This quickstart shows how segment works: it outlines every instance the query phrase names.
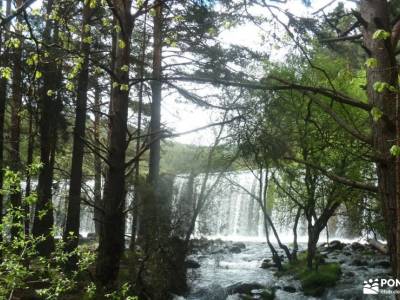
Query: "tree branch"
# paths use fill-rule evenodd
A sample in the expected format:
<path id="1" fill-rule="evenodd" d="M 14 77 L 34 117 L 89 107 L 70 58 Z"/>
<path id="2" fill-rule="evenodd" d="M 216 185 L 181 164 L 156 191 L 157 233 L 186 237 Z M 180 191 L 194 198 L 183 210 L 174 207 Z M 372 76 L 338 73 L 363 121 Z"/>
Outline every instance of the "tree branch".
<path id="1" fill-rule="evenodd" d="M 361 182 L 334 174 L 326 170 L 320 166 L 310 162 L 300 159 L 298 159 L 293 157 L 285 156 L 284 159 L 302 164 L 310 167 L 321 172 L 321 173 L 327 177 L 332 180 L 343 184 L 357 189 L 368 191 L 375 193 L 379 192 L 378 191 L 378 187 L 374 185 L 366 183 Z"/>

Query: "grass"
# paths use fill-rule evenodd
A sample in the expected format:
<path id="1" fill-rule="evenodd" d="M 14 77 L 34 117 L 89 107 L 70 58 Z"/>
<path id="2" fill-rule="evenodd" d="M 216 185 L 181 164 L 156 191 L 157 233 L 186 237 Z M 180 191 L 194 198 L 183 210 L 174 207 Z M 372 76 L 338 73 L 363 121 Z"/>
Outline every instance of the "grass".
<path id="1" fill-rule="evenodd" d="M 314 270 L 310 271 L 307 267 L 306 253 L 301 253 L 298 257 L 298 261 L 294 263 L 290 264 L 285 264 L 283 267 L 284 269 L 276 274 L 277 276 L 290 275 L 294 275 L 294 277 L 300 281 L 305 295 L 318 297 L 322 295 L 326 288 L 330 287 L 335 286 L 336 282 L 340 279 L 341 273 L 341 269 L 340 264 L 336 263 L 327 263 L 318 265 L 318 270 Z"/>

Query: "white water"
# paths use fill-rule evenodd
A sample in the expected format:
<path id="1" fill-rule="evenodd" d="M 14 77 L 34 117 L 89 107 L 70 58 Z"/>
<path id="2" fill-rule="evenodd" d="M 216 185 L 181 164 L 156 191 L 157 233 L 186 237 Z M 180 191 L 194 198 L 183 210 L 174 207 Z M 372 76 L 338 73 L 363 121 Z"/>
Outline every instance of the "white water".
<path id="1" fill-rule="evenodd" d="M 214 239 L 219 239 L 233 241 L 242 241 L 265 242 L 265 236 L 263 215 L 258 203 L 250 194 L 257 196 L 259 188 L 258 180 L 255 174 L 249 171 L 242 171 L 229 173 L 221 179 L 217 187 L 212 190 L 204 208 L 197 220 L 194 235 L 195 238 L 204 237 Z M 271 216 L 273 222 L 279 234 L 281 241 L 288 244 L 293 242 L 293 234 L 292 229 L 294 215 L 289 210 L 281 205 L 276 194 L 270 193 L 266 200 L 274 202 L 266 205 L 272 207 Z M 353 237 L 347 235 L 348 229 L 347 219 L 340 215 L 332 218 L 329 226 L 329 240 L 338 239 L 344 242 L 362 241 L 362 237 Z M 187 199 L 184 195 L 188 176 L 183 175 L 177 177 L 175 181 L 176 192 L 174 201 L 175 205 Z M 305 220 L 301 217 L 298 227 L 298 242 L 307 242 L 307 233 Z M 199 175 L 194 181 L 194 194 L 198 194 L 205 175 Z M 207 183 L 207 189 L 211 189 L 212 185 L 217 180 L 218 174 L 212 174 Z M 327 236 L 326 231 L 321 233 L 320 241 L 327 241 Z M 180 212 L 176 211 L 174 215 L 176 218 L 180 218 Z M 275 237 L 271 234 L 271 241 L 276 242 Z"/>
<path id="2" fill-rule="evenodd" d="M 242 241 L 265 242 L 265 233 L 262 213 L 258 203 L 250 194 L 257 195 L 259 187 L 256 175 L 249 171 L 226 173 L 217 186 L 211 190 L 205 205 L 196 222 L 194 237 L 204 237 L 208 238 L 235 241 Z M 180 219 L 185 218 L 185 214 L 191 213 L 193 203 L 181 203 L 188 200 L 184 196 L 187 185 L 187 175 L 180 175 L 175 178 L 172 206 L 172 215 L 175 222 Z M 53 183 L 53 203 L 56 226 L 62 228 L 64 224 L 67 210 L 66 202 L 69 186 L 68 181 L 59 181 Z M 292 224 L 293 220 L 289 218 L 287 212 L 276 204 L 278 199 L 275 199 L 275 205 L 272 210 L 271 217 L 279 233 L 280 238 L 283 242 L 288 244 L 293 242 Z M 93 207 L 83 202 L 81 208 L 81 235 L 86 237 L 88 233 L 94 232 Z M 362 240 L 345 236 L 346 230 L 346 219 L 338 217 L 336 221 L 336 228 L 330 228 L 329 239 L 338 239 L 348 242 Z M 83 186 L 83 195 L 88 201 L 93 202 L 94 196 L 94 180 L 87 180 Z M 301 219 L 298 230 L 298 242 L 307 242 L 305 222 Z M 194 181 L 194 200 L 199 195 L 204 174 L 199 174 Z M 211 174 L 207 183 L 207 193 L 217 178 L 218 174 Z M 126 226 L 126 234 L 130 235 L 131 221 L 130 213 L 128 214 Z M 132 201 L 134 192 L 130 190 L 127 194 L 127 208 Z M 320 241 L 325 241 L 326 233 L 322 232 Z M 271 241 L 276 242 L 272 234 Z"/>

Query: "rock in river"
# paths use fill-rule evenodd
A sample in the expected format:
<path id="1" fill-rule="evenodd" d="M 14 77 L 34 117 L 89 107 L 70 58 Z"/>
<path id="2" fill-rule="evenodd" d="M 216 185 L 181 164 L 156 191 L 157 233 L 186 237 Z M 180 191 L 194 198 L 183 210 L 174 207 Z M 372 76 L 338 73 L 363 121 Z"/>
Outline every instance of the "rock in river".
<path id="1" fill-rule="evenodd" d="M 200 268 L 200 263 L 197 262 L 197 261 L 190 259 L 189 259 L 185 261 L 185 264 L 186 268 L 190 268 L 195 269 Z"/>

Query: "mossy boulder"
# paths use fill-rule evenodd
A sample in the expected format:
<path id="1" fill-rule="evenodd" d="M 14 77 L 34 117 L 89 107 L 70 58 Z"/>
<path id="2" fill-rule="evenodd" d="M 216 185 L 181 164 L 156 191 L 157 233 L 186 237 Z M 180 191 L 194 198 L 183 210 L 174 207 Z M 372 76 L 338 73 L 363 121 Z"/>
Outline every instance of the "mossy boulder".
<path id="1" fill-rule="evenodd" d="M 321 296 L 324 292 L 326 288 L 335 286 L 336 282 L 340 279 L 341 273 L 341 269 L 339 264 L 335 263 L 330 263 L 319 266 L 318 271 L 314 270 L 310 271 L 306 269 L 296 275 L 301 282 L 302 286 L 305 295 L 313 296 L 317 297 Z"/>
<path id="2" fill-rule="evenodd" d="M 281 276 L 285 275 L 287 276 L 294 275 L 294 277 L 300 281 L 305 295 L 318 297 L 322 295 L 326 289 L 326 288 L 334 286 L 340 278 L 341 274 L 341 269 L 340 264 L 336 263 L 326 263 L 318 265 L 318 269 L 309 270 L 307 267 L 306 253 L 302 253 L 302 255 L 299 255 L 298 261 L 290 264 L 288 263 L 283 266 L 283 270 L 276 273 L 277 276 Z"/>

